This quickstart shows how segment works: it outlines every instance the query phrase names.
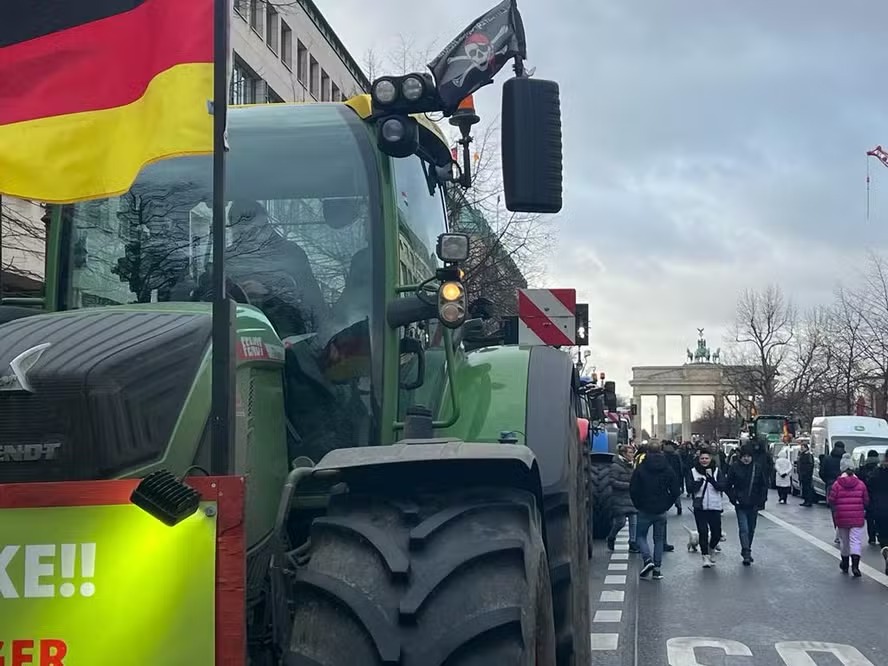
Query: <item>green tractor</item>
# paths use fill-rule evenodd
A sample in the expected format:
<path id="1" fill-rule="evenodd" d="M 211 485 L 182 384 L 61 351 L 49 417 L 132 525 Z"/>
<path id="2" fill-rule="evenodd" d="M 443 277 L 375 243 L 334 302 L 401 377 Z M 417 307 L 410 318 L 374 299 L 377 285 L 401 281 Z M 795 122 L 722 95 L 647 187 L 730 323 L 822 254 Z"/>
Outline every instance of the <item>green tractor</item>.
<path id="1" fill-rule="evenodd" d="M 449 146 L 435 124 L 413 112 L 380 117 L 370 95 L 335 104 L 263 105 L 230 110 L 227 167 L 229 295 L 237 303 L 232 316 L 235 371 L 234 447 L 230 469 L 214 469 L 211 453 L 211 242 L 212 158 L 188 155 L 145 167 L 130 190 L 117 197 L 51 208 L 48 230 L 45 297 L 41 311 L 10 302 L 0 313 L 0 448 L 10 454 L 0 468 L 0 483 L 138 478 L 166 469 L 185 483 L 193 472 L 246 476 L 248 642 L 251 664 L 379 665 L 550 664 L 586 666 L 590 663 L 586 496 L 577 423 L 579 380 L 569 355 L 549 347 L 487 346 L 466 351 L 472 324 L 459 264 L 468 256 L 468 237 L 447 232 L 445 199 L 456 178 Z M 561 199 L 561 124 L 557 84 L 521 76 L 503 86 L 503 165 L 507 199 L 519 210 L 553 211 Z M 396 91 L 428 86 L 427 75 L 384 78 Z"/>

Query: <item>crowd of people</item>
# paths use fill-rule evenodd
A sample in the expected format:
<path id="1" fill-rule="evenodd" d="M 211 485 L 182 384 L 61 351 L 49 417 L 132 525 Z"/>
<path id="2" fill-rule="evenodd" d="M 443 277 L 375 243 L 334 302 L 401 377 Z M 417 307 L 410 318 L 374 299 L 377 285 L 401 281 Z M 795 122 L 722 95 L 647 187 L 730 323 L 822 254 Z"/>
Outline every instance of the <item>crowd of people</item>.
<path id="1" fill-rule="evenodd" d="M 662 579 L 663 554 L 676 548 L 668 541 L 667 516 L 672 507 L 682 516 L 682 494 L 690 499 L 696 530 L 685 527 L 689 534 L 689 544 L 699 548 L 704 568 L 711 568 L 724 540 L 722 517 L 728 502 L 734 507 L 742 565 L 751 566 L 754 561 L 752 550 L 759 514 L 765 508 L 772 479 L 778 491 L 778 503 L 787 504 L 790 492 L 793 464 L 784 446 L 773 459 L 768 446 L 757 440 L 747 440 L 729 455 L 716 444 L 685 442 L 681 444 L 666 440 L 620 445 L 611 468 L 610 481 L 611 511 L 613 522 L 607 541 L 608 548 L 614 550 L 617 534 L 629 523 L 629 551 L 642 555 L 640 575 L 643 579 Z M 864 465 L 855 470 L 843 444 L 836 441 L 830 454 L 821 458 L 820 475 L 826 486 L 827 500 L 836 530 L 835 542 L 840 548 L 840 571 L 859 577 L 864 528 L 870 544 L 879 544 L 888 576 L 888 455 L 881 457 L 877 451 L 870 451 Z M 815 506 L 816 498 L 813 488 L 814 458 L 806 443 L 802 443 L 796 461 L 803 507 Z"/>

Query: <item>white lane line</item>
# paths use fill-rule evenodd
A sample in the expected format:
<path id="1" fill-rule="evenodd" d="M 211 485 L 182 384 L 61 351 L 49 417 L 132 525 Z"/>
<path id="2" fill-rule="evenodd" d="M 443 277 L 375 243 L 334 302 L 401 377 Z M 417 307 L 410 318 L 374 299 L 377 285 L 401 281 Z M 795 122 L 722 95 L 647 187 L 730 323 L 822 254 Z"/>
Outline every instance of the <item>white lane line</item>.
<path id="1" fill-rule="evenodd" d="M 621 622 L 622 616 L 622 610 L 597 610 L 593 617 L 593 623 L 617 623 Z"/>
<path id="2" fill-rule="evenodd" d="M 604 579 L 604 584 L 626 584 L 627 575 L 606 575 Z"/>
<path id="3" fill-rule="evenodd" d="M 771 514 L 767 511 L 761 511 L 760 515 L 764 517 L 837 559 L 840 559 L 840 553 L 833 544 L 829 544 L 809 534 L 803 530 Z M 883 586 L 888 587 L 888 576 L 861 561 L 860 568 L 861 572 Z"/>
<path id="4" fill-rule="evenodd" d="M 607 570 L 610 571 L 628 571 L 628 563 L 609 563 Z"/>
<path id="5" fill-rule="evenodd" d="M 590 633 L 591 643 L 591 649 L 594 651 L 602 651 L 615 650 L 618 648 L 619 640 L 619 633 Z"/>
<path id="6" fill-rule="evenodd" d="M 628 551 L 627 553 L 614 553 L 610 556 L 612 561 L 627 561 L 629 557 Z"/>
<path id="7" fill-rule="evenodd" d="M 601 592 L 599 601 L 605 603 L 623 603 L 625 596 L 625 592 L 621 590 L 606 590 Z"/>

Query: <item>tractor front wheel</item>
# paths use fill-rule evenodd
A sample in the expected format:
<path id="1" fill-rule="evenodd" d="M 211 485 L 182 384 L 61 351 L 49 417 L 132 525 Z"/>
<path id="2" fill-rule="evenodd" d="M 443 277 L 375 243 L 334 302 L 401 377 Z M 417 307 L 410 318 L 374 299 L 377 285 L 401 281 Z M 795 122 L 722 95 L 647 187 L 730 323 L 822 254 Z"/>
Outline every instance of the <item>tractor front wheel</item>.
<path id="1" fill-rule="evenodd" d="M 478 666 L 494 664 L 533 666 L 555 664 L 555 633 L 548 563 L 543 539 L 541 511 L 533 494 L 515 489 L 484 488 L 417 495 L 347 494 L 332 496 L 328 514 L 312 522 L 308 561 L 294 568 L 289 602 L 294 614 L 290 645 L 284 648 L 284 665 L 327 666 Z"/>

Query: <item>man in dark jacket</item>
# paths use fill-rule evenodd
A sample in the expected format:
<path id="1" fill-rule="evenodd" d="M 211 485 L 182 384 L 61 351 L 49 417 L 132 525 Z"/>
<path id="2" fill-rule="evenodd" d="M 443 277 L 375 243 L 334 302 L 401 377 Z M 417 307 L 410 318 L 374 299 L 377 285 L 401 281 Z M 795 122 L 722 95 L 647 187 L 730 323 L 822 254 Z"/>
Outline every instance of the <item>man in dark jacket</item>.
<path id="1" fill-rule="evenodd" d="M 814 500 L 813 484 L 814 464 L 814 458 L 807 443 L 802 441 L 796 463 L 799 477 L 801 495 L 803 499 L 801 506 L 808 507 L 813 506 Z"/>
<path id="2" fill-rule="evenodd" d="M 825 486 L 826 497 L 828 497 L 832 486 L 841 474 L 840 465 L 841 460 L 846 451 L 844 443 L 840 441 L 834 443 L 831 452 L 823 458 L 820 466 L 819 475 Z"/>
<path id="3" fill-rule="evenodd" d="M 883 458 L 879 467 L 868 477 L 866 482 L 870 499 L 869 512 L 874 521 L 882 556 L 885 561 L 885 574 L 888 575 L 888 453 Z"/>
<path id="4" fill-rule="evenodd" d="M 633 471 L 633 459 L 634 453 L 629 445 L 620 445 L 611 467 L 609 480 L 611 490 L 610 495 L 612 522 L 611 530 L 607 538 L 607 547 L 614 551 L 616 536 L 629 519 L 629 552 L 639 552 L 636 542 L 637 511 L 630 496 L 630 484 Z"/>
<path id="5" fill-rule="evenodd" d="M 880 461 L 880 457 L 877 450 L 871 449 L 868 452 L 864 463 L 857 472 L 857 476 L 865 483 L 868 483 L 868 478 L 872 475 L 879 469 Z M 866 514 L 866 524 L 869 544 L 876 544 L 877 540 L 877 529 L 872 510 L 868 506 Z"/>
<path id="6" fill-rule="evenodd" d="M 739 539 L 741 546 L 741 555 L 745 566 L 751 565 L 754 561 L 751 552 L 759 511 L 764 509 L 768 497 L 769 479 L 761 471 L 762 462 L 755 462 L 755 448 L 745 443 L 741 450 L 738 463 L 731 466 L 726 477 L 726 490 L 730 500 L 734 506 L 737 518 Z"/>
<path id="7" fill-rule="evenodd" d="M 681 500 L 681 493 L 684 486 L 685 470 L 690 468 L 684 467 L 681 457 L 678 452 L 675 442 L 670 440 L 663 441 L 663 451 L 665 456 L 673 471 L 679 480 L 679 497 L 676 499 L 675 506 L 677 510 L 677 515 L 681 516 L 683 511 Z"/>
<path id="8" fill-rule="evenodd" d="M 646 579 L 650 574 L 655 579 L 661 579 L 662 555 L 666 540 L 667 512 L 675 503 L 680 494 L 679 480 L 663 453 L 661 445 L 656 442 L 651 442 L 644 460 L 636 468 L 630 481 L 630 495 L 634 505 L 638 511 L 636 543 L 643 557 L 643 564 L 639 576 Z M 653 526 L 653 555 L 646 535 Z"/>

